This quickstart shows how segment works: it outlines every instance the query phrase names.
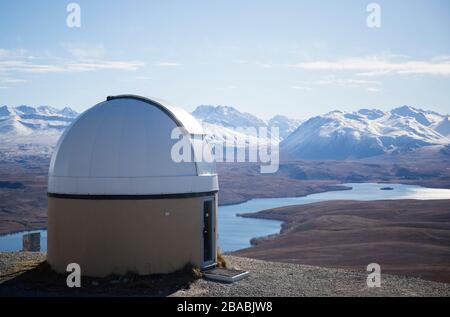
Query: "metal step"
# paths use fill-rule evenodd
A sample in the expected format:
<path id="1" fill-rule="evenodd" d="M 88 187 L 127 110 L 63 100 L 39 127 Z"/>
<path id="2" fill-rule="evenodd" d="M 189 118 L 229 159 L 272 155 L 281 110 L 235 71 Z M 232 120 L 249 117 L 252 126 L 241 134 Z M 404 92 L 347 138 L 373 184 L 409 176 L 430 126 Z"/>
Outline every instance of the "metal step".
<path id="1" fill-rule="evenodd" d="M 204 277 L 209 280 L 227 283 L 232 283 L 243 279 L 247 277 L 250 273 L 247 271 L 228 268 L 215 268 L 213 269 L 207 270 L 202 273 L 204 273 Z"/>

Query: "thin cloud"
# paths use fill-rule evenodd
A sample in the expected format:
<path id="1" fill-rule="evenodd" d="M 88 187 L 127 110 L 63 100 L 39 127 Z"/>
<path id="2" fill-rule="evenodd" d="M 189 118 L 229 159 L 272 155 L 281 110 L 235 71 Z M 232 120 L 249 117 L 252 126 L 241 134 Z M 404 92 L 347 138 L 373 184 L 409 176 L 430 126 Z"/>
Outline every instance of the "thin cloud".
<path id="1" fill-rule="evenodd" d="M 265 62 L 254 60 L 238 60 L 234 62 L 242 65 L 250 65 L 259 67 L 264 68 L 272 68 L 278 65 L 275 64 L 266 62 Z"/>
<path id="2" fill-rule="evenodd" d="M 156 66 L 163 67 L 178 67 L 183 66 L 182 64 L 174 62 L 159 62 L 155 63 Z"/>
<path id="3" fill-rule="evenodd" d="M 19 72 L 26 73 L 36 73 L 40 74 L 51 73 L 78 72 L 89 72 L 106 70 L 129 71 L 135 71 L 145 65 L 144 63 L 137 61 L 126 61 L 108 60 L 92 58 L 77 58 L 68 60 L 61 58 L 50 58 L 46 56 L 38 58 L 23 50 L 10 51 L 10 50 L 0 49 L 0 74 L 10 74 Z M 76 51 L 74 54 L 81 56 L 93 55 L 92 51 L 89 55 L 87 52 Z"/>
<path id="4" fill-rule="evenodd" d="M 9 57 L 10 51 L 5 49 L 0 48 L 0 58 L 2 58 Z"/>
<path id="5" fill-rule="evenodd" d="M 12 72 L 17 72 L 40 73 L 44 73 L 59 72 L 63 71 L 63 68 L 57 65 L 41 64 L 32 63 L 25 60 L 9 59 L 7 60 L 0 60 L 0 73 L 8 74 Z"/>
<path id="6" fill-rule="evenodd" d="M 310 86 L 329 86 L 351 88 L 362 88 L 367 89 L 371 88 L 376 89 L 380 89 L 381 83 L 377 81 L 373 80 L 369 80 L 357 78 L 340 78 L 333 75 L 328 75 L 316 80 L 301 82 L 297 82 L 299 83 L 291 87 L 292 89 L 305 90 L 310 90 L 314 89 Z"/>
<path id="7" fill-rule="evenodd" d="M 314 61 L 288 65 L 289 67 L 307 70 L 341 71 L 349 71 L 356 72 L 362 76 L 376 76 L 396 74 L 403 75 L 413 74 L 418 75 L 425 75 L 446 76 L 450 75 L 450 60 L 441 58 L 426 60 L 404 60 L 400 61 L 394 60 L 390 57 L 369 57 L 365 58 L 351 58 L 334 61 Z"/>
<path id="8" fill-rule="evenodd" d="M 450 55 L 440 55 L 442 56 L 437 56 L 432 59 L 434 61 L 450 61 Z"/>
<path id="9" fill-rule="evenodd" d="M 5 84 L 10 84 L 25 83 L 29 81 L 23 79 L 17 78 L 0 78 L 0 83 Z"/>
<path id="10" fill-rule="evenodd" d="M 381 92 L 381 89 L 377 87 L 368 87 L 367 90 L 369 92 L 376 93 Z"/>
<path id="11" fill-rule="evenodd" d="M 26 63 L 22 65 L 21 66 L 14 69 L 14 68 L 11 70 L 21 71 L 29 73 L 55 73 L 64 72 L 65 70 L 64 66 L 45 64 L 36 64 Z"/>
<path id="12" fill-rule="evenodd" d="M 81 61 L 77 62 L 69 63 L 65 65 L 65 70 L 72 72 L 87 72 L 103 70 L 115 70 L 136 71 L 145 64 L 138 62 L 112 61 Z"/>
<path id="13" fill-rule="evenodd" d="M 365 87 L 369 85 L 380 85 L 381 83 L 377 81 L 371 80 L 358 79 L 348 78 L 339 78 L 333 75 L 329 75 L 331 76 L 326 76 L 323 78 L 314 82 L 313 83 L 317 85 L 329 85 L 333 86 L 350 87 L 358 88 L 359 87 Z"/>
<path id="14" fill-rule="evenodd" d="M 20 57 L 25 58 L 23 57 L 28 57 L 29 55 L 26 50 L 22 49 L 11 50 L 5 49 L 0 48 L 0 58 L 11 58 Z"/>
<path id="15" fill-rule="evenodd" d="M 155 79 L 153 77 L 145 76 L 136 76 L 135 79 L 137 80 L 148 81 L 146 80 L 151 80 Z"/>
<path id="16" fill-rule="evenodd" d="M 104 57 L 105 53 L 105 48 L 103 44 L 98 44 L 93 46 L 83 45 L 76 45 L 72 43 L 61 43 L 62 47 L 67 51 L 73 56 L 78 59 L 90 59 L 94 58 L 96 59 Z"/>
<path id="17" fill-rule="evenodd" d="M 297 90 L 310 91 L 314 89 L 312 88 L 307 86 L 303 86 L 296 85 L 292 86 L 289 88 Z"/>

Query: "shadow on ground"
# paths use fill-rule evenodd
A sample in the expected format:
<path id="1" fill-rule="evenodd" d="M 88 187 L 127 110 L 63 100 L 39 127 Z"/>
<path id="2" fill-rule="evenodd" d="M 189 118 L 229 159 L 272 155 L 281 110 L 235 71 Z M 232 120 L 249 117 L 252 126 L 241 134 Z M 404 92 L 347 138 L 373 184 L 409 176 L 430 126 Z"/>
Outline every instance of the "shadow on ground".
<path id="1" fill-rule="evenodd" d="M 4 282 L 0 284 L 0 296 L 4 296 L 8 297 L 13 296 L 37 297 L 44 296 L 94 296 L 98 297 L 105 296 L 167 296 L 179 290 L 188 289 L 191 283 L 199 277 L 191 267 L 187 267 L 180 271 L 169 274 L 165 274 L 142 276 L 130 273 L 124 276 L 109 276 L 105 278 L 99 278 L 81 277 L 81 288 L 67 288 L 66 283 L 67 275 L 55 273 L 46 262 L 42 262 L 33 268 L 18 272 L 2 275 Z"/>

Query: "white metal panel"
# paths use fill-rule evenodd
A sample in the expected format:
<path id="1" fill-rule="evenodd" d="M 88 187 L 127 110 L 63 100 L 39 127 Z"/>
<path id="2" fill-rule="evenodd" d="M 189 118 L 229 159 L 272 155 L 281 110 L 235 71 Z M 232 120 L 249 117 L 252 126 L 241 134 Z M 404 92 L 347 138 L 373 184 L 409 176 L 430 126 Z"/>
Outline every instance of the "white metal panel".
<path id="1" fill-rule="evenodd" d="M 49 192 L 67 194 L 135 195 L 140 194 L 145 195 L 171 193 L 184 193 L 213 191 L 218 189 L 216 174 L 208 178 L 198 176 L 197 164 L 193 162 L 175 163 L 171 157 L 171 149 L 176 140 L 171 139 L 171 132 L 181 122 L 186 133 L 203 134 L 201 126 L 191 115 L 182 109 L 165 106 L 162 110 L 161 103 L 155 104 L 136 98 L 115 98 L 101 103 L 82 114 L 61 137 L 51 161 L 49 173 Z"/>
<path id="2" fill-rule="evenodd" d="M 209 192 L 218 190 L 218 180 L 217 175 L 204 175 L 202 176 L 188 176 L 166 177 L 144 177 L 140 178 L 134 177 L 109 178 L 83 177 L 60 177 L 54 176 L 49 179 L 48 192 L 58 194 L 89 195 L 148 195 L 171 194 L 196 193 Z"/>
<path id="3" fill-rule="evenodd" d="M 119 155 L 122 150 L 121 140 L 123 120 L 124 118 L 121 113 L 120 107 L 115 107 L 111 104 L 109 111 L 105 111 L 105 112 L 101 127 L 97 127 L 95 138 L 95 146 L 94 144 L 95 151 L 92 152 L 91 159 L 91 165 L 89 175 L 96 177 L 108 176 L 113 171 L 118 170 L 119 164 Z"/>

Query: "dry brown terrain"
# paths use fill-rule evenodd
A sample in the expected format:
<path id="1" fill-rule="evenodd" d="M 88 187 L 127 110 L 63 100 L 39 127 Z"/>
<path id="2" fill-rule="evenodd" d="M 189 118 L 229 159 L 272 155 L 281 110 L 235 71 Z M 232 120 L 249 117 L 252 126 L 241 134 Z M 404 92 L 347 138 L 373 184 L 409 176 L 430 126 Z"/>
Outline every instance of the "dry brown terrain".
<path id="1" fill-rule="evenodd" d="M 381 265 L 382 272 L 394 274 L 418 277 L 425 279 L 443 282 L 450 282 L 450 200 L 423 201 L 413 200 L 396 200 L 394 201 L 334 201 L 278 208 L 245 215 L 251 217 L 281 220 L 285 222 L 281 234 L 256 240 L 253 247 L 238 251 L 233 254 L 264 260 L 350 269 L 365 271 L 368 263 L 377 263 Z"/>
<path id="2" fill-rule="evenodd" d="M 48 164 L 48 158 L 40 156 L 30 156 L 28 157 L 22 157 L 12 161 L 0 161 L 0 234 L 8 233 L 33 229 L 37 229 L 46 228 L 47 216 L 47 199 L 46 195 Z"/>

